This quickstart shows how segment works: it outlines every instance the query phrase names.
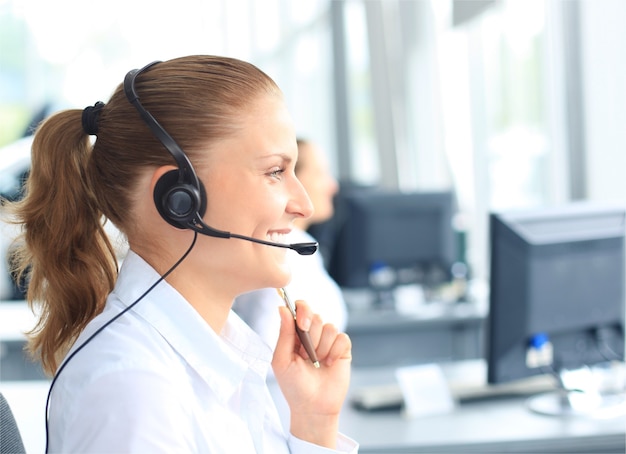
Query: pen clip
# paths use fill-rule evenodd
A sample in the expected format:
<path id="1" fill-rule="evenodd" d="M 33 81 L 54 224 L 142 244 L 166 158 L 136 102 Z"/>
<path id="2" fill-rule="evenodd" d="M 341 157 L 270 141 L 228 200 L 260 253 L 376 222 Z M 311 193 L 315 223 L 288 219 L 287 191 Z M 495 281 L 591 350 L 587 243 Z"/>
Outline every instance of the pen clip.
<path id="1" fill-rule="evenodd" d="M 277 288 L 277 292 L 281 297 L 292 314 L 293 317 L 296 318 L 296 312 L 295 308 L 288 295 L 285 289 L 283 288 Z"/>

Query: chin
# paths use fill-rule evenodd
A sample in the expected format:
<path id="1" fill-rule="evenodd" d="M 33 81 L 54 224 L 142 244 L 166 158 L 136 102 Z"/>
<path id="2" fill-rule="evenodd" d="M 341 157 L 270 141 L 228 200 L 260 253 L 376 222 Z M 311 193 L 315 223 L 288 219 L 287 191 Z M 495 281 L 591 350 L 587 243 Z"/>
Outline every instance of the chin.
<path id="1" fill-rule="evenodd" d="M 273 274 L 272 279 L 272 283 L 268 286 L 272 287 L 277 288 L 286 286 L 291 280 L 292 276 L 291 269 L 286 265 L 281 265 L 280 270 Z"/>

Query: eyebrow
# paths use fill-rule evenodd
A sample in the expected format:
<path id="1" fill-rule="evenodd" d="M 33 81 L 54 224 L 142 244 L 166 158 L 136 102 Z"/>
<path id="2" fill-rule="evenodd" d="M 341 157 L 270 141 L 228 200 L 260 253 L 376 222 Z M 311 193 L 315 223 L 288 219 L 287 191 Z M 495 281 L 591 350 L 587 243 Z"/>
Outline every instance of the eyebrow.
<path id="1" fill-rule="evenodd" d="M 278 152 L 280 153 L 273 153 L 258 157 L 257 160 L 266 160 L 270 159 L 277 158 L 277 157 L 288 163 L 292 162 L 293 158 L 289 155 L 282 153 Z"/>

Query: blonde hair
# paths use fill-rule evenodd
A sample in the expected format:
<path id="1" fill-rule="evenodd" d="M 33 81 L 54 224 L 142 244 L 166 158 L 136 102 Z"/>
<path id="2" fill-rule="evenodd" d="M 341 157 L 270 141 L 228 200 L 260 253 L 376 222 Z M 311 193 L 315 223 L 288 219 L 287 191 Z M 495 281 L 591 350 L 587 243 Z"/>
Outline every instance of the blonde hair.
<path id="1" fill-rule="evenodd" d="M 175 163 L 172 157 L 154 136 L 127 99 L 120 84 L 99 114 L 97 138 L 93 144 L 81 124 L 82 110 L 70 110 L 59 112 L 43 122 L 36 132 L 32 147 L 32 164 L 23 200 L 4 204 L 22 228 L 10 260 L 18 279 L 25 278 L 28 284 L 27 299 L 31 307 L 40 306 L 40 317 L 36 326 L 29 334 L 28 350 L 41 360 L 45 371 L 53 375 L 62 358 L 88 322 L 101 312 L 117 278 L 117 263 L 114 251 L 103 227 L 104 220 L 109 219 L 123 232 L 128 233 L 133 227 L 133 196 L 138 174 L 141 170 Z M 135 86 L 143 105 L 175 139 L 192 161 L 214 141 L 227 137 L 240 130 L 240 114 L 263 94 L 280 95 L 280 90 L 268 76 L 251 64 L 235 59 L 211 56 L 190 56 L 159 63 L 138 76 Z"/>

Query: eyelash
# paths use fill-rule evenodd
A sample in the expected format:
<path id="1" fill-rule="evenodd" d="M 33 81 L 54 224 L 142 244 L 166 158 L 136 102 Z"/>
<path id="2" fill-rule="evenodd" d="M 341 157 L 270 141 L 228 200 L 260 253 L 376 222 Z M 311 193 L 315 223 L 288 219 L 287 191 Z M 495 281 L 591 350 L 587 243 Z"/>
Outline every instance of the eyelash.
<path id="1" fill-rule="evenodd" d="M 270 171 L 268 175 L 271 177 L 278 179 L 280 179 L 280 178 L 285 171 L 285 169 L 284 167 L 280 167 Z"/>

